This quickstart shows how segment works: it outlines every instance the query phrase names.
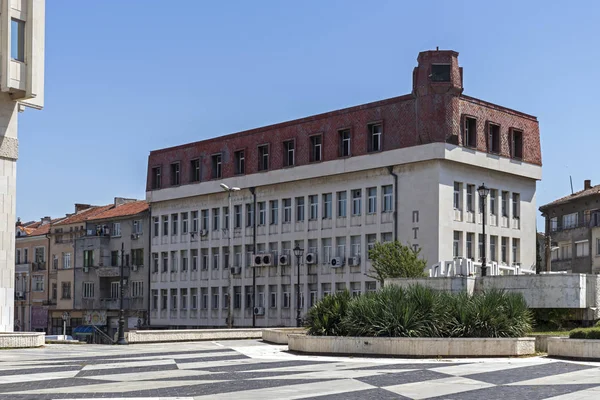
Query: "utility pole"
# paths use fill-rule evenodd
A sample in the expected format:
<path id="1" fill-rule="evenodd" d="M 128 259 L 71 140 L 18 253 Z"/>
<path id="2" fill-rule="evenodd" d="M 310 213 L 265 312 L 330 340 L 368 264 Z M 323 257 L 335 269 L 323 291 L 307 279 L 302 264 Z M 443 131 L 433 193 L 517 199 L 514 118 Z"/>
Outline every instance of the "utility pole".
<path id="1" fill-rule="evenodd" d="M 122 243 L 121 250 L 121 257 L 120 280 L 120 309 L 118 325 L 118 339 L 117 344 L 122 345 L 127 345 L 128 343 L 124 335 L 124 303 L 123 299 L 124 295 L 124 243 Z"/>

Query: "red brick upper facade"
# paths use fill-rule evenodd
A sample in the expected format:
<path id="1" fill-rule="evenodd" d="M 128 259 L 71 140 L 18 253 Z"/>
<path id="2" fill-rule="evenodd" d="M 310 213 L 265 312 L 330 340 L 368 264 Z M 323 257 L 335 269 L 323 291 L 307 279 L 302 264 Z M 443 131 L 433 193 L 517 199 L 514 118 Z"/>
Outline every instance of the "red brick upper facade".
<path id="1" fill-rule="evenodd" d="M 433 50 L 420 53 L 413 74 L 413 92 L 410 94 L 273 125 L 174 147 L 150 152 L 147 179 L 147 191 L 210 180 L 321 162 L 437 142 L 455 144 L 541 166 L 541 153 L 539 127 L 536 117 L 470 97 L 462 94 L 462 69 L 458 64 L 458 52 Z M 243 171 L 241 165 L 240 155 L 243 155 Z M 289 147 L 293 148 L 293 156 L 290 156 Z"/>

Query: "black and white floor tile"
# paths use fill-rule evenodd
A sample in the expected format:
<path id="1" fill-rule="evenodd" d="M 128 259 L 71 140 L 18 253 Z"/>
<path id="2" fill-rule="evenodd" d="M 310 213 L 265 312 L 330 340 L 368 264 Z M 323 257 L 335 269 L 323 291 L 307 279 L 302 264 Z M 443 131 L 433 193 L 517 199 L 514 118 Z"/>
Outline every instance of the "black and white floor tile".
<path id="1" fill-rule="evenodd" d="M 509 359 L 407 360 L 398 359 L 302 356 L 286 353 L 286 346 L 273 346 L 257 341 L 226 341 L 161 345 L 139 345 L 123 347 L 50 345 L 42 349 L 0 351 L 0 400 L 41 399 L 78 399 L 103 398 L 148 400 L 235 399 L 281 400 L 285 399 L 337 400 L 348 399 L 417 399 L 476 400 L 480 399 L 579 400 L 600 399 L 600 363 L 560 361 L 541 357 Z"/>

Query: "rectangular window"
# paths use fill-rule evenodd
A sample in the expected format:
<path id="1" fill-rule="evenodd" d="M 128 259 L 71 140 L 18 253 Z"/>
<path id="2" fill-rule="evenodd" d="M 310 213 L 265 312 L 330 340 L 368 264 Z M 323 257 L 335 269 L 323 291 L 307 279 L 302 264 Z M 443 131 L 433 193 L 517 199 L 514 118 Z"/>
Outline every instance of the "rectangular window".
<path id="1" fill-rule="evenodd" d="M 457 231 L 453 231 L 453 257 L 455 258 L 460 257 L 461 250 L 460 241 L 461 232 Z"/>
<path id="2" fill-rule="evenodd" d="M 332 193 L 322 194 L 323 200 L 323 208 L 322 212 L 323 212 L 322 218 L 325 219 L 331 219 L 332 217 Z"/>
<path id="3" fill-rule="evenodd" d="M 198 250 L 196 249 L 192 249 L 191 252 L 191 257 L 192 261 L 191 268 L 192 271 L 197 271 L 198 267 Z"/>
<path id="4" fill-rule="evenodd" d="M 488 141 L 488 152 L 498 154 L 500 151 L 500 126 L 495 124 L 490 123 L 488 126 L 489 130 Z"/>
<path id="5" fill-rule="evenodd" d="M 212 179 L 218 179 L 222 177 L 222 155 L 220 154 L 216 154 L 212 156 Z"/>
<path id="6" fill-rule="evenodd" d="M 44 290 L 44 276 L 36 275 L 34 275 L 33 278 L 33 290 L 36 292 L 43 292 Z"/>
<path id="7" fill-rule="evenodd" d="M 312 162 L 316 162 L 321 161 L 322 157 L 322 136 L 320 135 L 310 136 L 310 147 L 311 145 L 310 160 Z"/>
<path id="8" fill-rule="evenodd" d="M 171 289 L 171 309 L 173 310 L 177 310 L 178 297 L 177 294 L 177 289 Z"/>
<path id="9" fill-rule="evenodd" d="M 234 153 L 235 163 L 235 174 L 237 175 L 241 175 L 245 174 L 245 151 L 243 150 L 239 150 Z"/>
<path id="10" fill-rule="evenodd" d="M 453 202 L 454 209 L 459 210 L 461 209 L 460 198 L 461 188 L 461 184 L 458 182 L 454 182 Z"/>
<path id="11" fill-rule="evenodd" d="M 94 266 L 94 263 L 93 250 L 84 250 L 84 267 L 90 267 Z M 66 267 L 67 263 L 67 259 L 68 260 L 68 264 L 70 264 L 70 255 L 71 254 L 68 253 L 64 254 L 64 268 L 68 268 Z"/>
<path id="12" fill-rule="evenodd" d="M 154 273 L 158 273 L 159 269 L 159 257 L 158 253 L 154 253 L 152 254 L 153 262 L 153 271 Z"/>
<path id="13" fill-rule="evenodd" d="M 152 189 L 156 190 L 161 188 L 161 167 L 153 167 L 152 170 Z"/>
<path id="14" fill-rule="evenodd" d="M 501 240 L 501 262 L 505 263 L 506 264 L 508 263 L 507 256 L 507 249 L 508 243 L 507 245 L 508 239 L 507 237 L 502 237 Z"/>
<path id="15" fill-rule="evenodd" d="M 361 189 L 356 189 L 352 191 L 352 215 L 355 216 L 359 216 L 361 215 L 362 207 L 361 203 L 362 201 L 362 194 Z"/>
<path id="16" fill-rule="evenodd" d="M 557 231 L 558 227 L 558 218 L 556 217 L 554 217 L 550 219 L 550 228 L 551 232 L 553 232 Z"/>
<path id="17" fill-rule="evenodd" d="M 283 223 L 289 223 L 291 222 L 292 202 L 291 198 L 287 198 L 289 199 L 284 199 L 282 200 L 283 204 Z"/>
<path id="18" fill-rule="evenodd" d="M 159 306 L 159 304 L 158 299 L 159 301 L 158 291 L 157 289 L 153 289 L 152 292 L 152 309 L 154 310 L 158 310 Z"/>
<path id="19" fill-rule="evenodd" d="M 275 309 L 273 308 L 277 308 L 277 286 L 275 285 L 270 285 L 269 288 L 269 307 Z"/>
<path id="20" fill-rule="evenodd" d="M 234 208 L 234 228 L 237 229 L 241 228 L 242 222 L 242 214 L 241 205 L 235 205 Z"/>
<path id="21" fill-rule="evenodd" d="M 509 194 L 508 191 L 503 191 L 502 194 L 501 202 L 502 214 L 503 217 L 508 217 L 508 198 Z"/>
<path id="22" fill-rule="evenodd" d="M 254 223 L 254 205 L 252 204 L 246 204 L 246 226 L 248 227 L 252 227 Z"/>
<path id="23" fill-rule="evenodd" d="M 261 171 L 265 171 L 269 169 L 269 146 L 267 145 L 260 145 L 262 146 L 258 146 L 258 170 Z"/>
<path id="24" fill-rule="evenodd" d="M 213 208 L 212 211 L 213 220 L 212 223 L 212 230 L 214 231 L 218 231 L 220 228 L 220 220 L 219 222 L 220 216 L 220 209 L 218 208 Z"/>
<path id="25" fill-rule="evenodd" d="M 219 269 L 219 252 L 218 248 L 214 248 L 212 249 L 213 263 L 213 269 L 215 269 L 215 270 Z"/>
<path id="26" fill-rule="evenodd" d="M 490 236 L 490 250 L 489 259 L 494 262 L 497 261 L 497 249 L 496 251 L 497 243 L 497 237 L 495 236 Z"/>
<path id="27" fill-rule="evenodd" d="M 518 263 L 520 262 L 519 251 L 519 247 L 520 240 L 513 237 L 512 242 L 512 261 L 514 265 L 514 263 Z M 587 247 L 587 240 L 586 242 L 586 249 Z"/>
<path id="28" fill-rule="evenodd" d="M 340 157 L 349 157 L 351 154 L 351 136 L 350 129 L 347 129 L 339 131 L 339 135 L 340 151 L 339 153 Z"/>
<path id="29" fill-rule="evenodd" d="M 511 136 L 511 152 L 512 158 L 518 159 L 522 159 L 523 153 L 523 135 L 522 131 L 517 130 L 513 129 Z"/>
<path id="30" fill-rule="evenodd" d="M 565 244 L 561 244 L 560 246 L 561 260 L 570 260 L 572 257 L 572 247 L 571 243 L 567 243 Z"/>
<path id="31" fill-rule="evenodd" d="M 284 309 L 290 308 L 291 303 L 290 290 L 290 285 L 283 285 L 282 288 L 283 291 L 282 296 L 282 308 L 286 308 Z"/>
<path id="32" fill-rule="evenodd" d="M 309 198 L 309 207 L 310 205 L 309 213 L 310 211 L 309 218 L 311 220 L 316 220 L 318 217 L 318 196 L 316 195 L 310 195 Z"/>
<path id="33" fill-rule="evenodd" d="M 382 187 L 383 195 L 383 212 L 392 212 L 393 210 L 393 186 L 391 185 L 387 185 Z"/>
<path id="34" fill-rule="evenodd" d="M 185 213 L 181 213 L 182 226 L 181 229 L 182 234 L 187 234 L 188 232 L 189 227 L 188 222 L 188 217 L 189 215 L 186 211 Z"/>
<path id="35" fill-rule="evenodd" d="M 478 254 L 480 261 L 483 257 L 484 251 L 484 236 L 483 234 L 479 234 L 478 237 Z"/>
<path id="36" fill-rule="evenodd" d="M 489 211 L 491 215 L 496 215 L 497 211 L 497 190 L 495 189 L 491 189 L 490 192 L 490 209 Z"/>
<path id="37" fill-rule="evenodd" d="M 187 304 L 187 297 L 188 297 L 187 293 L 187 289 L 183 288 L 181 289 L 180 290 L 180 302 L 181 308 L 182 310 L 186 310 L 188 305 Z"/>
<path id="38" fill-rule="evenodd" d="M 563 216 L 563 224 L 562 228 L 565 229 L 569 229 L 574 228 L 578 226 L 578 213 L 572 213 Z"/>
<path id="39" fill-rule="evenodd" d="M 119 251 L 114 250 L 116 251 L 111 251 L 111 266 L 118 266 L 119 264 Z"/>
<path id="40" fill-rule="evenodd" d="M 171 235 L 176 236 L 178 233 L 178 214 L 172 214 L 171 217 L 171 222 L 172 228 Z"/>
<path id="41" fill-rule="evenodd" d="M 465 117 L 464 122 L 464 141 L 463 145 L 466 147 L 477 148 L 477 122 L 475 118 Z"/>
<path id="42" fill-rule="evenodd" d="M 154 237 L 158 237 L 159 235 L 159 217 L 153 217 L 153 235 Z"/>
<path id="43" fill-rule="evenodd" d="M 201 210 L 201 219 L 202 229 L 206 231 L 210 230 L 209 229 L 209 210 Z"/>
<path id="44" fill-rule="evenodd" d="M 16 249 L 15 258 L 16 259 L 15 262 L 17 264 L 21 264 L 21 251 L 20 249 Z"/>
<path id="45" fill-rule="evenodd" d="M 512 193 L 512 207 L 513 205 L 512 212 L 512 217 L 515 218 L 519 218 L 520 214 L 519 212 L 520 206 L 520 195 L 517 193 Z"/>
<path id="46" fill-rule="evenodd" d="M 297 197 L 296 200 L 296 222 L 300 222 L 304 221 L 305 217 L 305 209 L 304 204 L 305 206 L 305 201 L 304 197 Z"/>
<path id="47" fill-rule="evenodd" d="M 230 228 L 230 223 L 229 217 L 230 219 L 229 211 L 229 207 L 223 207 L 223 229 L 225 229 L 229 230 Z"/>
<path id="48" fill-rule="evenodd" d="M 162 222 L 163 226 L 162 233 L 163 236 L 167 236 L 168 235 L 169 227 L 169 219 L 168 215 L 164 215 L 163 217 L 162 215 Z"/>
<path id="49" fill-rule="evenodd" d="M 192 211 L 191 215 L 192 219 L 191 233 L 192 232 L 198 232 L 198 211 Z"/>
<path id="50" fill-rule="evenodd" d="M 474 212 L 474 204 L 475 186 L 473 185 L 467 185 L 467 211 L 470 212 Z"/>
<path id="51" fill-rule="evenodd" d="M 62 282 L 62 286 L 61 284 L 62 289 L 61 298 L 64 299 L 70 299 L 71 297 L 71 282 Z"/>
<path id="52" fill-rule="evenodd" d="M 347 192 L 345 191 L 340 191 L 342 192 L 337 192 L 337 217 L 340 218 L 345 218 L 347 215 Z"/>
<path id="53" fill-rule="evenodd" d="M 94 283 L 92 282 L 83 282 L 83 298 L 87 299 L 94 298 Z"/>
<path id="54" fill-rule="evenodd" d="M 163 252 L 161 253 L 162 257 L 162 272 L 164 273 L 168 272 L 168 252 Z"/>
<path id="55" fill-rule="evenodd" d="M 277 225 L 278 223 L 278 201 L 276 200 L 271 200 L 270 203 L 270 224 L 273 225 Z"/>
<path id="56" fill-rule="evenodd" d="M 433 82 L 451 82 L 451 64 L 431 64 L 431 73 L 430 77 Z"/>
<path id="57" fill-rule="evenodd" d="M 113 223 L 112 226 L 112 236 L 115 237 L 120 237 L 121 235 L 121 224 L 119 223 Z"/>
<path id="58" fill-rule="evenodd" d="M 368 137 L 369 141 L 368 146 L 368 152 L 377 152 L 382 150 L 382 124 L 370 124 L 368 127 L 369 133 Z"/>
<path id="59" fill-rule="evenodd" d="M 143 281 L 131 281 L 131 296 L 134 298 L 139 298 L 143 297 Z"/>
<path id="60" fill-rule="evenodd" d="M 367 204 L 368 208 L 367 210 L 368 214 L 372 214 L 376 213 L 377 209 L 376 210 L 377 200 L 377 188 L 373 187 L 371 188 L 367 188 L 368 203 Z"/>
<path id="61" fill-rule="evenodd" d="M 136 234 L 142 234 L 143 232 L 143 221 L 141 220 L 134 220 L 133 223 L 133 233 Z"/>
<path id="62" fill-rule="evenodd" d="M 199 182 L 200 180 L 200 161 L 199 159 L 195 159 L 190 161 L 190 178 L 191 182 Z"/>
<path id="63" fill-rule="evenodd" d="M 582 241 L 578 242 L 575 243 L 576 253 L 576 257 L 585 257 L 589 256 L 589 243 L 586 239 L 586 241 Z"/>
<path id="64" fill-rule="evenodd" d="M 180 183 L 180 165 L 177 161 L 177 163 L 173 163 L 170 165 L 171 179 L 171 184 L 172 186 L 179 185 Z"/>
<path id="65" fill-rule="evenodd" d="M 188 255 L 187 250 L 181 250 L 181 270 L 183 271 L 187 271 L 188 269 Z"/>
<path id="66" fill-rule="evenodd" d="M 191 295 L 191 309 L 193 310 L 197 310 L 198 308 L 198 288 L 192 288 L 190 289 Z"/>
<path id="67" fill-rule="evenodd" d="M 468 259 L 472 259 L 474 258 L 473 251 L 473 238 L 474 234 L 472 233 L 467 233 L 466 236 L 466 256 Z"/>
<path id="68" fill-rule="evenodd" d="M 262 226 L 266 225 L 266 202 L 258 202 L 258 225 Z"/>
<path id="69" fill-rule="evenodd" d="M 25 51 L 25 23 L 26 22 L 12 18 L 11 21 L 11 58 L 16 61 L 25 62 L 25 57 L 24 53 Z"/>
<path id="70" fill-rule="evenodd" d="M 284 142 L 284 166 L 288 167 L 296 165 L 295 164 L 295 144 L 293 140 L 289 140 Z"/>

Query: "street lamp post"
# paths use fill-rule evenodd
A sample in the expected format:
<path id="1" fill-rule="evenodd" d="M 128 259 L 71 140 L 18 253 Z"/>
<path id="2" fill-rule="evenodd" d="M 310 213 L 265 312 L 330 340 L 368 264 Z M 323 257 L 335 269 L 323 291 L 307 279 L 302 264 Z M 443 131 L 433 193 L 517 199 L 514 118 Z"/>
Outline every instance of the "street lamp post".
<path id="1" fill-rule="evenodd" d="M 300 247 L 297 243 L 293 250 L 297 261 L 297 286 L 296 295 L 297 305 L 296 303 L 297 311 L 296 321 L 297 323 L 297 327 L 301 327 L 302 324 L 301 315 L 300 288 L 300 260 L 303 254 L 304 250 Z"/>
<path id="2" fill-rule="evenodd" d="M 63 337 L 66 341 L 66 330 L 67 320 L 69 319 L 70 315 L 68 312 L 63 312 L 62 316 L 63 324 Z"/>
<path id="3" fill-rule="evenodd" d="M 118 326 L 118 337 L 117 344 L 122 345 L 129 345 L 124 335 L 124 285 L 124 266 L 125 268 L 124 261 L 124 243 L 122 243 L 121 254 L 120 282 L 120 306 Z"/>
<path id="4" fill-rule="evenodd" d="M 485 186 L 483 183 L 477 190 L 481 199 L 482 207 L 482 222 L 483 232 L 482 230 L 483 238 L 482 266 L 481 267 L 482 271 L 481 276 L 487 276 L 486 255 L 486 235 L 485 231 L 486 219 L 486 199 L 489 193 L 490 189 Z"/>
<path id="5" fill-rule="evenodd" d="M 233 328 L 232 309 L 232 302 L 233 298 L 231 291 L 232 290 L 231 286 L 232 282 L 231 278 L 232 272 L 232 265 L 233 251 L 232 247 L 233 217 L 232 198 L 230 193 L 238 191 L 241 189 L 237 187 L 230 187 L 224 183 L 221 183 L 220 185 L 222 189 L 228 193 L 228 216 L 229 221 L 228 226 L 228 249 L 229 255 L 228 260 L 229 276 L 228 283 L 229 281 L 228 289 L 229 295 L 228 314 L 227 321 L 229 329 Z"/>

